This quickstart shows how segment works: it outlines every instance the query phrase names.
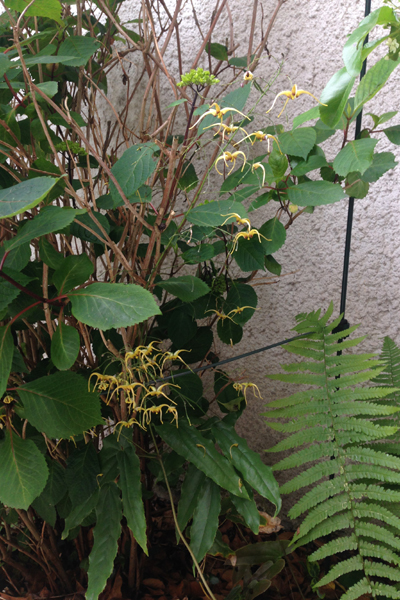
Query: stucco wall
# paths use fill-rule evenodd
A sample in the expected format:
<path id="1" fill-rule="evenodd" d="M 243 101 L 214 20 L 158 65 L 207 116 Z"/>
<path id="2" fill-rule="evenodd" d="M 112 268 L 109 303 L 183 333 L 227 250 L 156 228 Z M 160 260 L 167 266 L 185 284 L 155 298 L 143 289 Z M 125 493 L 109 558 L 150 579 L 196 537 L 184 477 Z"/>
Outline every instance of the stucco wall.
<path id="1" fill-rule="evenodd" d="M 331 299 L 339 310 L 343 257 L 348 200 L 334 205 L 317 208 L 313 214 L 299 218 L 288 231 L 286 244 L 275 256 L 282 265 L 283 276 L 273 284 L 256 287 L 260 308 L 246 327 L 242 342 L 233 348 L 221 347 L 221 358 L 237 354 L 289 337 L 296 313 L 327 307 Z M 388 172 L 378 183 L 371 185 L 368 197 L 355 203 L 355 208 L 346 315 L 351 324 L 362 322 L 361 332 L 369 335 L 363 350 L 379 350 L 384 335 L 390 335 L 400 344 L 399 294 L 400 238 L 399 203 L 399 170 Z M 347 36 L 364 16 L 364 0 L 287 0 L 280 11 L 268 43 L 269 50 L 276 57 L 285 59 L 284 69 L 271 90 L 275 93 L 288 87 L 287 74 L 294 83 L 318 96 L 333 73 L 342 66 L 341 51 Z M 258 384 L 266 402 L 290 391 L 284 385 L 266 380 L 264 374 L 278 372 L 280 362 L 289 362 L 291 357 L 280 348 L 235 364 L 231 372 L 241 372 L 245 367 L 248 379 Z M 240 432 L 246 436 L 253 448 L 260 451 L 272 445 L 279 435 L 266 428 L 259 414 L 264 408 L 262 401 L 250 400 L 248 408 L 239 425 Z M 240 56 L 246 53 L 251 19 L 252 3 L 245 3 L 241 0 L 230 0 L 230 6 L 235 26 L 237 41 L 242 42 L 235 55 Z M 198 32 L 193 19 L 191 4 L 187 1 L 183 13 L 185 28 L 181 27 L 184 67 L 190 67 L 194 47 L 199 47 Z M 396 71 L 388 86 L 368 105 L 366 111 L 380 112 L 399 109 L 398 75 Z M 200 23 L 206 29 L 215 5 L 213 1 L 193 0 Z M 288 105 L 288 119 L 314 105 L 307 95 Z M 214 34 L 213 41 L 224 43 L 227 35 L 227 14 Z M 268 77 L 274 68 L 272 59 L 264 58 L 255 73 Z M 137 1 L 125 2 L 121 17 L 137 17 Z M 265 110 L 273 94 L 258 112 L 257 122 L 261 127 L 267 124 Z M 275 7 L 274 0 L 260 0 L 266 17 Z M 384 137 L 379 143 L 377 151 L 396 150 Z M 166 103 L 173 99 L 170 88 L 162 82 Z M 274 205 L 263 209 L 263 220 L 274 215 Z M 171 50 L 164 58 L 173 69 L 176 58 Z M 381 0 L 372 0 L 372 10 L 382 5 Z M 332 156 L 329 145 L 324 144 L 327 157 Z M 396 116 L 388 125 L 399 123 Z M 273 460 L 272 455 L 266 455 L 267 462 Z M 167 3 L 172 10 L 175 4 L 171 1 Z M 364 123 L 370 123 L 370 117 L 365 117 Z"/>

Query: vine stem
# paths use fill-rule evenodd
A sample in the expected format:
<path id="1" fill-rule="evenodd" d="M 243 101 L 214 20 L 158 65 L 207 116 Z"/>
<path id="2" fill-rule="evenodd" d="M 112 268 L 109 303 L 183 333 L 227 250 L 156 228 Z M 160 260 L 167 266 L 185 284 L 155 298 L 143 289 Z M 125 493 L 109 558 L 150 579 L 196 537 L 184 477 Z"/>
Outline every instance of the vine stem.
<path id="1" fill-rule="evenodd" d="M 196 559 L 180 528 L 178 522 L 176 513 L 171 489 L 168 480 L 167 474 L 165 470 L 161 456 L 155 439 L 153 429 L 151 425 L 149 427 L 156 452 L 164 477 L 170 501 L 172 513 L 175 525 L 180 538 L 188 551 L 198 572 L 205 589 L 212 600 L 216 600 L 216 599 L 209 587 L 206 580 Z"/>

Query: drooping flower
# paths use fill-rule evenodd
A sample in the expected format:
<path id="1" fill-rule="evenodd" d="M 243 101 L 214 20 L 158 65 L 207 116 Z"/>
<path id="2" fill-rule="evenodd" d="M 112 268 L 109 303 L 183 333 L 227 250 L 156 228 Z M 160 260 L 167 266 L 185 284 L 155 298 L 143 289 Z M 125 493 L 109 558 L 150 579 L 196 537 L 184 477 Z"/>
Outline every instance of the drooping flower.
<path id="1" fill-rule="evenodd" d="M 321 102 L 311 93 L 305 90 L 301 90 L 297 89 L 296 83 L 291 90 L 285 90 L 277 94 L 271 107 L 267 112 L 267 114 L 272 110 L 277 100 L 281 96 L 285 96 L 286 100 L 284 105 L 281 111 L 278 116 L 278 119 L 283 112 L 289 100 L 293 100 L 297 98 L 302 94 L 306 94 L 312 97 L 320 104 L 324 106 L 328 106 Z"/>

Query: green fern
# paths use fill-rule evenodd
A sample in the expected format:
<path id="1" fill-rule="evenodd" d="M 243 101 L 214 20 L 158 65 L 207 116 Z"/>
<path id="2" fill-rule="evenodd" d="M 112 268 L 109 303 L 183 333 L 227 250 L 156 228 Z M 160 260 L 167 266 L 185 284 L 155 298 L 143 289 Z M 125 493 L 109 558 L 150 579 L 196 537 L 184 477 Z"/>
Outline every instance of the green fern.
<path id="1" fill-rule="evenodd" d="M 320 311 L 301 316 L 294 330 L 306 336 L 287 345 L 285 349 L 307 360 L 284 366 L 285 374 L 269 375 L 271 379 L 314 387 L 268 404 L 267 424 L 274 429 L 291 435 L 267 451 L 276 452 L 292 448 L 296 451 L 275 465 L 274 470 L 297 468 L 312 462 L 305 470 L 281 487 L 281 493 L 289 493 L 305 487 L 313 486 L 295 505 L 288 514 L 292 518 L 307 514 L 292 542 L 296 547 L 325 536 L 330 536 L 327 542 L 310 556 L 310 560 L 315 561 L 334 555 L 342 558 L 315 586 L 320 587 L 347 573 L 360 572 L 362 578 L 342 596 L 342 600 L 354 600 L 367 593 L 374 597 L 400 598 L 400 515 L 397 508 L 400 498 L 400 458 L 393 453 L 388 453 L 386 445 L 377 442 L 396 436 L 400 423 L 396 414 L 400 409 L 400 352 L 387 337 L 381 361 L 373 354 L 336 354 L 340 350 L 355 347 L 363 338 L 341 340 L 343 333 L 333 333 L 342 317 L 328 324 L 334 308 L 331 304 L 326 314 L 321 317 Z M 359 387 L 369 381 L 376 383 L 374 387 Z M 356 326 L 346 331 L 346 335 L 354 333 Z M 277 422 L 270 419 L 285 419 Z"/>

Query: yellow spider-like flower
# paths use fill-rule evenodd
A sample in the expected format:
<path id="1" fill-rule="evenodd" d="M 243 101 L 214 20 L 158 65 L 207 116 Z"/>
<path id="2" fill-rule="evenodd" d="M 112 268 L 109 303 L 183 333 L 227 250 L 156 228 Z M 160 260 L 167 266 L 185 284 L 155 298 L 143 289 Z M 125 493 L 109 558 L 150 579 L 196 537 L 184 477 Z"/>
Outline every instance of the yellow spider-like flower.
<path id="1" fill-rule="evenodd" d="M 130 383 L 122 384 L 118 385 L 111 395 L 110 400 L 113 396 L 116 393 L 120 390 L 123 390 L 126 394 L 127 397 L 125 401 L 126 403 L 131 405 L 136 406 L 135 397 L 135 387 L 141 387 L 147 391 L 147 389 L 143 383 L 134 382 Z"/>
<path id="2" fill-rule="evenodd" d="M 222 227 L 231 217 L 235 217 L 237 223 L 242 225 L 246 225 L 248 228 L 249 231 L 251 229 L 251 225 L 249 219 L 245 218 L 241 218 L 239 214 L 235 213 L 230 213 L 226 215 L 222 215 L 222 216 L 226 216 L 228 218 L 223 222 Z"/>
<path id="3" fill-rule="evenodd" d="M 242 307 L 238 307 L 235 309 L 231 310 L 228 314 L 229 315 L 233 313 L 234 317 L 236 314 L 240 314 L 246 309 L 259 310 L 255 307 L 248 306 L 244 306 Z"/>
<path id="4" fill-rule="evenodd" d="M 221 122 L 222 123 L 217 124 L 213 124 L 205 128 L 206 129 L 213 127 L 218 127 L 217 134 L 221 132 L 221 128 L 222 130 L 222 140 L 224 143 L 225 139 L 225 135 L 230 135 L 234 133 L 239 130 L 244 132 L 247 136 L 247 133 L 245 129 L 239 126 L 227 125 Z"/>
<path id="5" fill-rule="evenodd" d="M 238 392 L 242 392 L 245 399 L 246 404 L 247 404 L 247 400 L 246 393 L 249 388 L 253 391 L 253 395 L 257 398 L 262 399 L 259 388 L 256 384 L 249 382 L 238 382 L 233 384 L 233 388 Z M 257 396 L 256 392 L 257 390 L 258 394 Z"/>
<path id="6" fill-rule="evenodd" d="M 211 309 L 206 311 L 207 312 L 211 312 L 215 313 L 218 317 L 218 321 L 221 320 L 222 320 L 223 323 L 225 319 L 228 319 L 232 321 L 233 323 L 233 319 L 229 316 L 230 313 L 227 315 L 219 311 L 214 309 Z"/>
<path id="7" fill-rule="evenodd" d="M 215 164 L 215 167 L 217 171 L 220 175 L 224 175 L 219 171 L 217 166 L 219 161 L 224 160 L 225 166 L 229 167 L 228 162 L 232 162 L 232 166 L 229 171 L 228 174 L 229 175 L 235 167 L 236 161 L 239 155 L 242 155 L 244 160 L 243 165 L 241 170 L 243 171 L 243 169 L 245 165 L 247 160 L 245 154 L 241 151 L 237 151 L 233 153 L 229 152 L 230 151 L 225 151 L 217 160 Z"/>
<path id="8" fill-rule="evenodd" d="M 315 99 L 318 103 L 324 106 L 328 106 L 322 103 L 311 93 L 305 90 L 298 90 L 296 83 L 291 90 L 285 90 L 277 94 L 271 107 L 267 112 L 267 114 L 272 110 L 279 96 L 285 96 L 286 100 L 282 109 L 278 116 L 278 118 L 280 117 L 289 101 L 289 100 L 293 100 L 299 97 L 300 95 L 305 94 L 309 95 Z"/>
<path id="9" fill-rule="evenodd" d="M 178 360 L 182 362 L 187 368 L 189 368 L 185 361 L 181 358 L 180 353 L 185 352 L 191 352 L 191 350 L 186 350 L 182 349 L 177 351 L 173 353 L 168 351 L 162 354 L 163 362 L 162 360 L 161 371 L 162 371 L 164 367 L 165 362 L 169 360 L 171 361 Z"/>
<path id="10" fill-rule="evenodd" d="M 239 114 L 248 119 L 246 115 L 240 111 L 232 107 L 221 108 L 217 103 L 213 103 L 210 107 L 208 111 L 205 112 L 196 122 L 190 129 L 191 129 L 198 125 L 207 115 L 211 115 L 220 119 L 222 122 L 225 115 L 230 111 L 235 112 Z"/>
<path id="11" fill-rule="evenodd" d="M 273 139 L 276 143 L 281 154 L 282 154 L 279 143 L 276 137 L 270 134 L 267 134 L 260 130 L 249 134 L 241 140 L 241 142 L 245 140 L 254 136 L 254 138 L 251 142 L 252 146 L 257 141 L 267 141 L 267 151 L 269 154 L 270 150 L 270 139 Z"/>
<path id="12" fill-rule="evenodd" d="M 117 441 L 120 441 L 119 440 L 121 433 L 123 427 L 128 428 L 136 424 L 140 426 L 143 430 L 143 428 L 139 421 L 135 420 L 137 419 L 133 417 L 127 421 L 120 421 L 116 424 L 115 429 L 116 432 L 118 427 L 120 427 L 120 429 L 117 437 Z"/>
<path id="13" fill-rule="evenodd" d="M 162 391 L 163 389 L 164 388 L 168 386 L 173 387 L 180 389 L 180 386 L 179 386 L 175 384 L 168 383 L 164 383 L 166 384 L 163 384 L 158 387 L 152 386 L 147 387 L 149 388 L 145 388 L 147 392 L 143 398 L 144 401 L 147 397 L 152 397 L 156 396 L 157 397 L 162 396 L 170 400 L 166 394 Z M 175 405 L 176 403 L 171 400 Z"/>
<path id="14" fill-rule="evenodd" d="M 265 180 L 265 169 L 263 165 L 260 163 L 258 162 L 253 164 L 251 170 L 253 174 L 254 172 L 254 171 L 260 168 L 263 172 L 262 183 L 262 187 L 264 186 Z"/>
<path id="15" fill-rule="evenodd" d="M 233 246 L 230 252 L 230 254 L 234 254 L 233 253 L 237 248 L 240 237 L 241 238 L 248 240 L 253 238 L 255 235 L 258 237 L 260 244 L 261 242 L 261 238 L 265 239 L 267 241 L 271 241 L 271 239 L 269 239 L 262 235 L 257 229 L 254 228 L 247 231 L 244 231 L 237 233 L 233 241 Z"/>
<path id="16" fill-rule="evenodd" d="M 149 425 L 151 421 L 152 414 L 159 414 L 161 423 L 163 423 L 162 412 L 163 408 L 167 410 L 167 414 L 168 413 L 174 414 L 171 422 L 172 424 L 175 419 L 177 428 L 178 426 L 178 416 L 177 409 L 174 407 L 166 404 L 162 404 L 158 406 L 154 406 L 147 408 L 142 408 L 137 410 L 143 410 L 144 413 L 143 418 L 146 424 Z"/>

